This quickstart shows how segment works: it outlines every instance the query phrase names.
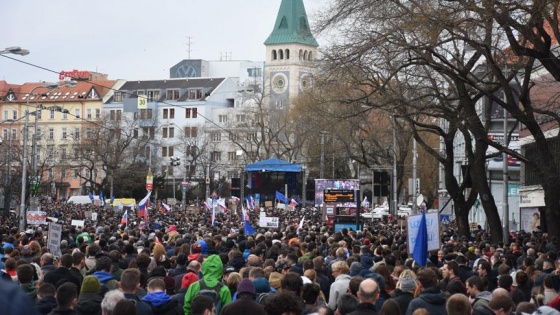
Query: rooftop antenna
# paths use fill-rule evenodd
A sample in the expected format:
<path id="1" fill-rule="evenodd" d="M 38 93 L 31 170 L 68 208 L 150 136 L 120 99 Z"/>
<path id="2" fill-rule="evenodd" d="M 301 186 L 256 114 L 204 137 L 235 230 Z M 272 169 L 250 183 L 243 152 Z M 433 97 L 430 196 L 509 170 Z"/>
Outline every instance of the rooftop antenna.
<path id="1" fill-rule="evenodd" d="M 192 50 L 191 47 L 194 42 L 192 42 L 192 40 L 194 37 L 187 36 L 187 42 L 186 44 L 187 48 L 186 53 L 187 51 L 187 58 L 190 59 L 191 59 L 191 54 Z"/>

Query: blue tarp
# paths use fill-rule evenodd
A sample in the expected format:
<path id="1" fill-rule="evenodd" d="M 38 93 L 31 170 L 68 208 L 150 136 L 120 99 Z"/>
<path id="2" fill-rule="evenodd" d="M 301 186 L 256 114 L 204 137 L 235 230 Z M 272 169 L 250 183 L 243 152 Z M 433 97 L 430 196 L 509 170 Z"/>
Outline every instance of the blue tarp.
<path id="1" fill-rule="evenodd" d="M 274 158 L 265 160 L 246 165 L 245 170 L 247 172 L 302 172 L 302 165 L 294 164 L 280 159 Z"/>

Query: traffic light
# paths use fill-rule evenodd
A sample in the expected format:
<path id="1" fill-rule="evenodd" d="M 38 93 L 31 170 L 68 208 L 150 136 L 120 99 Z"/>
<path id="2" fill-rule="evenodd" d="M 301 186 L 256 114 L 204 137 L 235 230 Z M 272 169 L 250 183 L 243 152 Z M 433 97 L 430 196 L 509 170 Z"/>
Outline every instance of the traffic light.
<path id="1" fill-rule="evenodd" d="M 176 157 L 170 157 L 170 165 L 173 166 L 179 166 L 180 164 L 180 158 Z"/>

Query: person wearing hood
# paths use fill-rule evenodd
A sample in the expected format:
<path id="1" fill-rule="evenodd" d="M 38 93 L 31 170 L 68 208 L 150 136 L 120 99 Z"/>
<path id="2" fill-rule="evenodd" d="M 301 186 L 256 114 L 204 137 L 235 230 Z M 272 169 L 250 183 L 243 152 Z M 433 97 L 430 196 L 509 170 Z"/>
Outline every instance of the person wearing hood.
<path id="1" fill-rule="evenodd" d="M 76 306 L 76 310 L 79 314 L 84 315 L 96 315 L 101 313 L 101 303 L 103 299 L 100 293 L 101 284 L 97 277 L 90 275 L 84 278 L 80 291 L 80 295 Z"/>
<path id="2" fill-rule="evenodd" d="M 142 300 L 148 304 L 151 307 L 153 314 L 172 315 L 183 315 L 183 310 L 181 306 L 177 300 L 171 298 L 166 292 L 166 286 L 163 280 L 158 278 L 154 278 L 149 282 L 147 287 L 148 293 Z"/>
<path id="3" fill-rule="evenodd" d="M 180 288 L 177 292 L 177 293 L 172 296 L 172 299 L 174 299 L 178 301 L 181 306 L 182 304 L 183 306 L 186 293 L 191 284 L 198 281 L 199 280 L 198 275 L 192 272 L 188 273 L 184 274 L 179 284 L 180 284 Z"/>
<path id="4" fill-rule="evenodd" d="M 55 297 L 56 293 L 56 289 L 53 284 L 48 283 L 44 283 L 37 289 L 37 297 L 36 310 L 41 314 L 45 315 L 51 312 L 57 305 L 56 299 Z"/>
<path id="5" fill-rule="evenodd" d="M 117 289 L 118 282 L 111 273 L 112 265 L 111 259 L 106 256 L 100 256 L 96 261 L 96 269 L 97 271 L 92 274 L 98 279 L 102 286 L 101 293 L 103 295 L 108 291 L 112 290 Z"/>
<path id="6" fill-rule="evenodd" d="M 202 279 L 190 285 L 185 296 L 184 307 L 183 307 L 185 315 L 190 315 L 191 313 L 190 306 L 191 302 L 201 289 L 202 280 L 207 288 L 213 288 L 217 286 L 221 286 L 219 292 L 220 307 L 223 307 L 228 304 L 231 303 L 232 299 L 228 286 L 222 284 L 221 282 L 223 274 L 223 264 L 219 255 L 211 255 L 202 263 Z M 218 309 L 216 313 L 221 312 Z"/>
<path id="7" fill-rule="evenodd" d="M 437 276 L 435 270 L 428 268 L 424 268 L 419 271 L 417 275 L 417 279 L 420 284 L 421 290 L 419 296 L 411 301 L 405 314 L 410 315 L 416 310 L 420 308 L 425 308 L 432 315 L 443 315 L 447 314 L 446 309 L 446 296 L 439 288 L 437 284 Z"/>
<path id="8" fill-rule="evenodd" d="M 473 304 L 472 302 L 473 310 L 477 306 L 487 306 L 491 298 L 491 292 L 484 290 L 484 286 L 483 282 L 481 278 L 477 276 L 473 276 L 467 279 L 466 286 L 467 294 L 469 297 L 474 299 Z"/>
<path id="9" fill-rule="evenodd" d="M 242 279 L 238 286 L 238 297 L 236 301 L 229 304 L 223 308 L 221 313 L 222 315 L 235 314 L 246 314 L 263 315 L 267 315 L 263 307 L 254 300 L 257 295 L 256 287 L 253 282 L 249 279 Z"/>

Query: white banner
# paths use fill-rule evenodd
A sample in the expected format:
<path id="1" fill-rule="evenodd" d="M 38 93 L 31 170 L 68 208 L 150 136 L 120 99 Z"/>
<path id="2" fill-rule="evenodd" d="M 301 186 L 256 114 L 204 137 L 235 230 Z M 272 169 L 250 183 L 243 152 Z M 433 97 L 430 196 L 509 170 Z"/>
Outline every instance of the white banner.
<path id="1" fill-rule="evenodd" d="M 439 250 L 440 246 L 440 236 L 439 213 L 435 212 L 426 214 L 426 222 L 428 238 L 428 250 Z M 408 235 L 409 253 L 412 253 L 416 242 L 416 239 L 420 225 L 422 215 L 416 215 L 407 217 L 408 221 L 407 225 L 408 227 Z"/>
<path id="2" fill-rule="evenodd" d="M 55 223 L 51 222 L 50 224 L 49 222 L 48 241 L 47 246 L 51 253 L 56 257 L 61 257 L 62 255 L 60 247 L 61 238 L 62 230 L 62 225 L 60 224 Z"/>
<path id="3" fill-rule="evenodd" d="M 260 218 L 259 216 L 259 227 L 268 228 L 278 228 L 279 226 L 279 222 L 278 217 L 265 217 L 261 216 Z"/>
<path id="4" fill-rule="evenodd" d="M 84 220 L 71 220 L 71 225 L 73 226 L 80 227 L 84 227 Z"/>
<path id="5" fill-rule="evenodd" d="M 94 211 L 91 215 L 92 222 L 93 221 L 97 221 L 98 214 L 95 212 Z"/>
<path id="6" fill-rule="evenodd" d="M 37 225 L 46 224 L 47 222 L 47 216 L 46 212 L 42 211 L 28 211 L 27 214 L 27 224 L 33 225 Z"/>

